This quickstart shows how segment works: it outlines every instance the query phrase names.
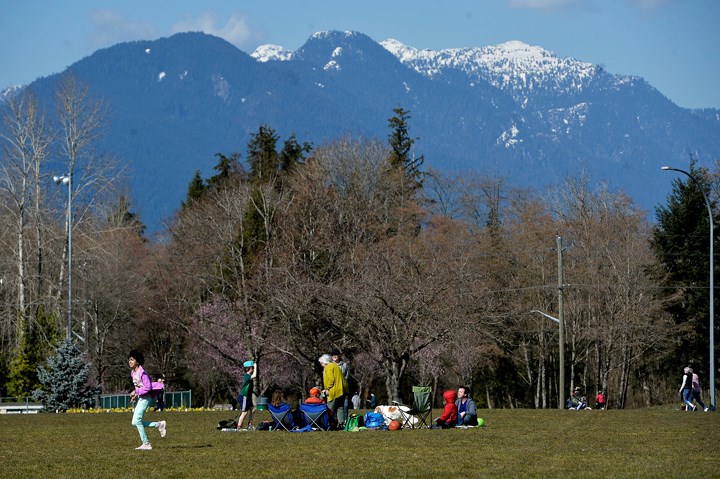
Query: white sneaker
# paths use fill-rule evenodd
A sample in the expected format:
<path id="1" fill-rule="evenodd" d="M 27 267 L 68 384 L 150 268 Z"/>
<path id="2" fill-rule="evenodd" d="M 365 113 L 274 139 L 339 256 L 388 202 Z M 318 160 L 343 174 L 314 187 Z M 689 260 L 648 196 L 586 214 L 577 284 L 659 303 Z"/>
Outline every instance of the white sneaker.
<path id="1" fill-rule="evenodd" d="M 708 412 L 709 408 L 707 407 L 705 407 L 704 410 L 704 412 Z"/>
<path id="2" fill-rule="evenodd" d="M 148 444 L 144 444 L 134 449 L 137 450 L 152 450 L 152 447 L 150 443 L 146 443 Z"/>
<path id="3" fill-rule="evenodd" d="M 160 435 L 161 438 L 164 438 L 166 435 L 166 421 L 160 421 L 158 424 L 158 428 Z"/>

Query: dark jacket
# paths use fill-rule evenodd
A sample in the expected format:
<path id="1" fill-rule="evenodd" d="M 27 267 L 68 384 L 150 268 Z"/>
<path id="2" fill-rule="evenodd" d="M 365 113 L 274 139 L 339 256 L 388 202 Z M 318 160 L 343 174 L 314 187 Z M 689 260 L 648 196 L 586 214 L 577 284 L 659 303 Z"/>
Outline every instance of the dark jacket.
<path id="1" fill-rule="evenodd" d="M 471 416 L 477 416 L 477 412 L 475 403 L 474 402 L 471 398 L 467 398 L 467 400 L 465 404 L 466 414 L 466 415 Z M 461 404 L 461 399 L 457 399 L 455 402 L 455 405 L 458 411 L 459 412 Z"/>

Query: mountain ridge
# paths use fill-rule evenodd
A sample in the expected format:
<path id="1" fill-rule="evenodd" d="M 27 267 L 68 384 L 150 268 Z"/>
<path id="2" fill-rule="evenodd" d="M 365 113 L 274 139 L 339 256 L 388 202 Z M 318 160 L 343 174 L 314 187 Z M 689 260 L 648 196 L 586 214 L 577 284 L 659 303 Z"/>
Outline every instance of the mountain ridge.
<path id="1" fill-rule="evenodd" d="M 511 41 L 500 45 L 435 51 L 414 49 L 392 39 L 378 43 L 360 32 L 325 31 L 314 34 L 296 51 L 263 46 L 248 55 L 222 39 L 201 33 L 181 33 L 162 39 L 121 43 L 93 53 L 67 68 L 99 95 L 108 100 L 112 111 L 108 137 L 98 146 L 116 155 L 134 174 L 130 179 L 135 205 L 152 233 L 179 207 L 195 169 L 210 175 L 216 153 L 245 152 L 246 144 L 262 123 L 274 128 L 283 140 L 291 134 L 317 145 L 345 135 L 387 138 L 387 120 L 396 106 L 410 111 L 410 130 L 428 166 L 446 172 L 471 170 L 508 177 L 512 185 L 542 188 L 585 169 L 595 181 L 613 179 L 613 186 L 622 188 L 648 210 L 663 199 L 656 190 L 669 191 L 671 181 L 658 175 L 660 163 L 679 163 L 692 154 L 704 165 L 720 156 L 720 111 L 713 109 L 691 110 L 678 107 L 640 77 L 606 73 L 601 67 L 572 59 L 561 59 L 541 47 Z M 60 74 L 37 79 L 30 87 L 49 104 Z"/>

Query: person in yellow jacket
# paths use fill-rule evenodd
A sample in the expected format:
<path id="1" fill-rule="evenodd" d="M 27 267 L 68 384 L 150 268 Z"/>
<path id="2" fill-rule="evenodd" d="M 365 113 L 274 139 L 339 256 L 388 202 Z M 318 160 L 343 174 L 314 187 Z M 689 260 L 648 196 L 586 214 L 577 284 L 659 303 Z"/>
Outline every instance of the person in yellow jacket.
<path id="1" fill-rule="evenodd" d="M 327 406 L 330 411 L 332 416 L 331 420 L 335 421 L 338 429 L 344 428 L 345 418 L 343 407 L 345 395 L 349 392 L 348 383 L 338 364 L 334 362 L 329 354 L 324 354 L 318 359 L 324 369 L 323 376 L 324 393 L 327 399 Z"/>

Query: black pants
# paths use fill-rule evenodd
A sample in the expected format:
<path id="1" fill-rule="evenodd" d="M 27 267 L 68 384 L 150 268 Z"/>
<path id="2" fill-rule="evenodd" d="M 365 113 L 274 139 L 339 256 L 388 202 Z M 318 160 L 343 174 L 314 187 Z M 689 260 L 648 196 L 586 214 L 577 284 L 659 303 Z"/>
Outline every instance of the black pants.
<path id="1" fill-rule="evenodd" d="M 693 391 L 693 398 L 701 407 L 703 410 L 707 407 L 705 405 L 700 398 L 700 392 Z"/>

